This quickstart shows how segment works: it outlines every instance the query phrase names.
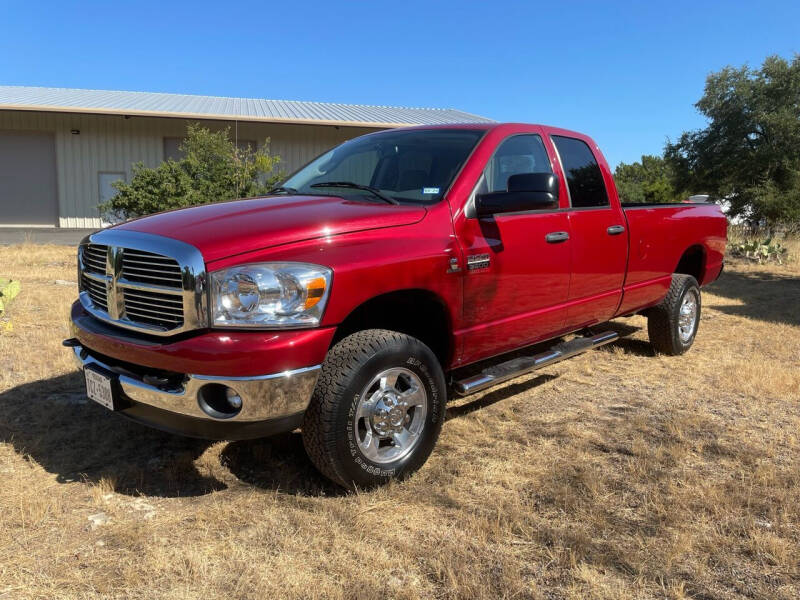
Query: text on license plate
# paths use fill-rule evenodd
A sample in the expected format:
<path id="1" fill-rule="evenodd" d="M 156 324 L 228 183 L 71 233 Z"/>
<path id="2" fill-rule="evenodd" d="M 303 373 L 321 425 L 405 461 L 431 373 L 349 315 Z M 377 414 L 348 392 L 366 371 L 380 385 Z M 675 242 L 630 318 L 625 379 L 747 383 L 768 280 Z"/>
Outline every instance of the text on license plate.
<path id="1" fill-rule="evenodd" d="M 114 410 L 114 404 L 112 386 L 112 381 L 110 377 L 91 369 L 84 370 L 86 384 L 87 396 L 92 400 L 111 410 Z"/>

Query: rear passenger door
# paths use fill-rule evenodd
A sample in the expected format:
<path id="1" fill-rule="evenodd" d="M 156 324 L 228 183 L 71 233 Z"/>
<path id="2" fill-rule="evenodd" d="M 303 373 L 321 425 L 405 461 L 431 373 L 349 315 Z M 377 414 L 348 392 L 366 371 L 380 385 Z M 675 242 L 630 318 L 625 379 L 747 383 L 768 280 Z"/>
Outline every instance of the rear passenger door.
<path id="1" fill-rule="evenodd" d="M 609 320 L 615 313 L 620 301 L 627 262 L 628 238 L 625 219 L 617 198 L 609 198 L 611 176 L 607 165 L 591 139 L 560 135 L 551 135 L 566 181 L 569 197 L 568 213 L 571 257 L 571 279 L 569 289 L 569 307 L 566 318 L 567 328 L 574 329 Z"/>

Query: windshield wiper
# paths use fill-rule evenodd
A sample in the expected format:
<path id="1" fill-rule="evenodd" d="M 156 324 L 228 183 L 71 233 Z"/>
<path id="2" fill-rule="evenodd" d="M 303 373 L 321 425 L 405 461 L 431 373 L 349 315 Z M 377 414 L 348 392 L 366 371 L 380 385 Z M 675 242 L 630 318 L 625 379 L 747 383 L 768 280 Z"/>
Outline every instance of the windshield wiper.
<path id="1" fill-rule="evenodd" d="M 348 188 L 362 190 L 370 192 L 376 197 L 390 204 L 399 205 L 398 201 L 383 193 L 379 190 L 373 187 L 352 182 L 346 181 L 331 181 L 329 182 L 322 182 L 310 185 L 311 188 L 332 187 Z"/>
<path id="2" fill-rule="evenodd" d="M 291 187 L 279 186 L 269 190 L 268 194 L 287 193 L 285 194 L 293 195 L 298 193 L 298 190 Z"/>

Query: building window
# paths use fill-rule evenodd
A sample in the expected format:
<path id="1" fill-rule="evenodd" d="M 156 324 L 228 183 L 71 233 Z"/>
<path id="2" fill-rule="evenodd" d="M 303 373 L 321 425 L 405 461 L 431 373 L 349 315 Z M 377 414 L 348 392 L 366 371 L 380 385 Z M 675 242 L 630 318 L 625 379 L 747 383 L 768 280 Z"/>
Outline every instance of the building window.
<path id="1" fill-rule="evenodd" d="M 240 151 L 243 151 L 249 149 L 253 152 L 257 151 L 258 147 L 256 140 L 238 140 L 237 146 Z"/>
<path id="2" fill-rule="evenodd" d="M 101 172 L 98 174 L 99 192 L 99 199 L 101 204 L 107 202 L 116 195 L 117 191 L 112 185 L 116 181 L 126 181 L 126 176 L 124 172 Z"/>
<path id="3" fill-rule="evenodd" d="M 163 153 L 164 161 L 170 160 L 174 160 L 176 161 L 182 159 L 184 155 L 180 148 L 184 138 L 178 137 L 165 137 L 163 140 Z"/>

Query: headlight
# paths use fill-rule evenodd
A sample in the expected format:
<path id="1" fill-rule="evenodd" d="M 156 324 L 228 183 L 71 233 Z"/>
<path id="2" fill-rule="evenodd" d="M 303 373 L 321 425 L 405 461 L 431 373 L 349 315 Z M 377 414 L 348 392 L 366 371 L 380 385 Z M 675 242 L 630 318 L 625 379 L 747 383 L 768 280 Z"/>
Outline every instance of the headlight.
<path id="1" fill-rule="evenodd" d="M 213 327 L 226 327 L 294 328 L 299 327 L 312 327 L 318 325 L 322 316 L 330 289 L 332 273 L 330 268 L 312 264 L 288 263 L 251 263 L 211 273 L 212 289 Z"/>

